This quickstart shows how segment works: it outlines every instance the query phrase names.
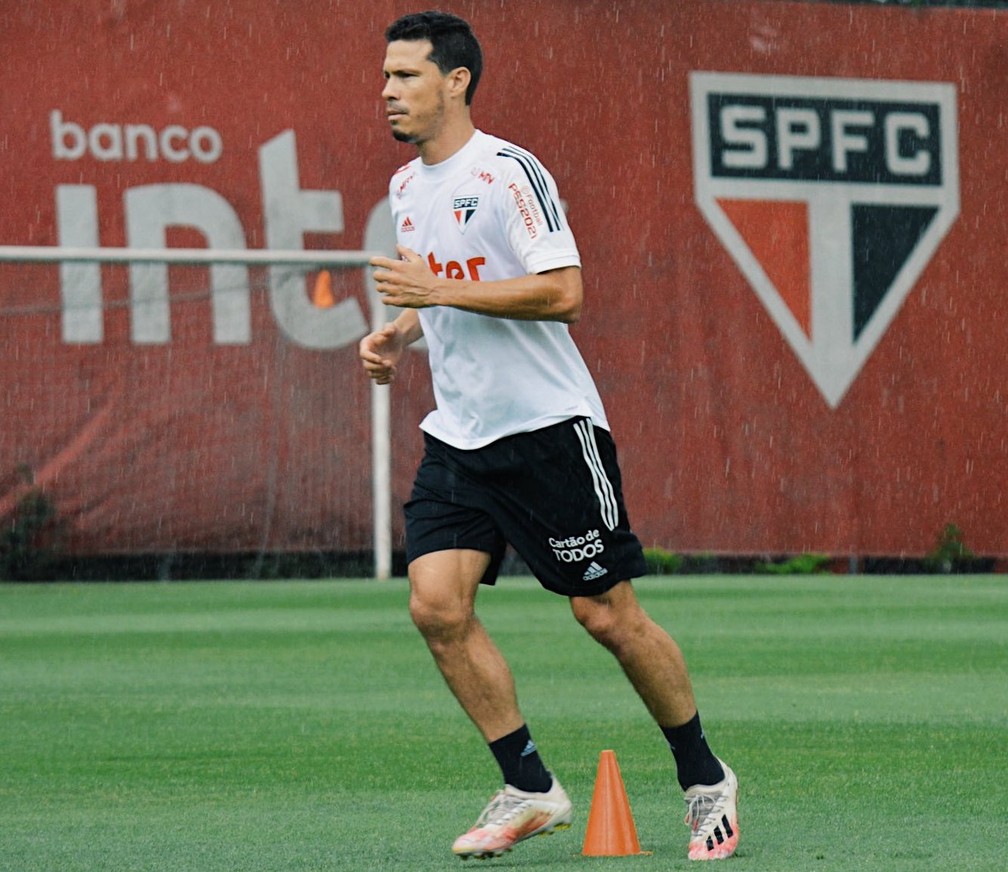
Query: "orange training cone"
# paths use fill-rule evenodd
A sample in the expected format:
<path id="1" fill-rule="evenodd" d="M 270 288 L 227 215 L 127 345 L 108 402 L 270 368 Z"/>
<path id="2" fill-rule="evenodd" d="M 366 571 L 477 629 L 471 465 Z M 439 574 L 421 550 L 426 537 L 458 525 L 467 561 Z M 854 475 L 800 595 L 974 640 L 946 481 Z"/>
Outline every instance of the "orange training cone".
<path id="1" fill-rule="evenodd" d="M 603 750 L 600 755 L 596 779 L 582 852 L 586 856 L 622 856 L 642 854 L 626 791 L 613 750 Z"/>
<path id="2" fill-rule="evenodd" d="M 319 308 L 327 308 L 331 307 L 335 304 L 335 300 L 332 289 L 331 273 L 327 270 L 321 270 L 318 274 L 313 288 L 311 300 L 314 305 Z"/>

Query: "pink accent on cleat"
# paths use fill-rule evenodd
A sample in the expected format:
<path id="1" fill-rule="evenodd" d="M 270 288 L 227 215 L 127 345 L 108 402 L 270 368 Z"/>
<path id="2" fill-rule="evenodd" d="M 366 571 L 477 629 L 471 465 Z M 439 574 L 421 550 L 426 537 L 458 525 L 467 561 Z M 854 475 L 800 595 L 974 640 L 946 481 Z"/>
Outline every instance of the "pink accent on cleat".
<path id="1" fill-rule="evenodd" d="M 499 856 L 508 851 L 518 842 L 536 835 L 545 834 L 571 826 L 571 802 L 555 777 L 550 791 L 543 793 L 533 793 L 521 791 L 509 785 L 497 792 L 483 811 L 474 826 L 454 842 L 451 850 L 463 860 L 473 857 L 484 859 Z"/>

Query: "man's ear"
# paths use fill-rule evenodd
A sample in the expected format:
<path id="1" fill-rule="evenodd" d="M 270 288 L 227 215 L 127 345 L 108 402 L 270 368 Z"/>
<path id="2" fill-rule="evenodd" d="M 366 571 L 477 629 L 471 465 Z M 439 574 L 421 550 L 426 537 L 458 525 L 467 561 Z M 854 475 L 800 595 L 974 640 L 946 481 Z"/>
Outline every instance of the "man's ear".
<path id="1" fill-rule="evenodd" d="M 463 98 L 471 80 L 471 73 L 467 67 L 457 67 L 448 73 L 447 78 L 449 83 L 449 87 L 453 95 L 457 94 Z"/>

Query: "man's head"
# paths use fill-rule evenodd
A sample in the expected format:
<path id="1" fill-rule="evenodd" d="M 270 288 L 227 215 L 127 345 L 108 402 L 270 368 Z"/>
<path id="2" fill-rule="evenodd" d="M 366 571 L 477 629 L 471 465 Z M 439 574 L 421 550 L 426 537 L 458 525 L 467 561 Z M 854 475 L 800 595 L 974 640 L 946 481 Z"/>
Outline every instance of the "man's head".
<path id="1" fill-rule="evenodd" d="M 416 145 L 425 161 L 436 162 L 450 155 L 468 139 L 473 129 L 469 115 L 470 101 L 482 67 L 480 48 L 468 24 L 455 16 L 439 12 L 426 12 L 406 16 L 393 23 L 386 32 L 388 43 L 383 70 L 386 82 L 382 95 L 393 136 L 398 140 Z"/>
<path id="2" fill-rule="evenodd" d="M 436 65 L 443 75 L 447 75 L 457 68 L 468 69 L 470 78 L 465 94 L 465 104 L 470 106 L 482 72 L 482 54 L 480 45 L 467 22 L 454 15 L 438 11 L 429 11 L 405 15 L 391 24 L 385 32 L 387 43 L 399 41 L 417 42 L 428 41 L 432 48 L 427 58 Z"/>

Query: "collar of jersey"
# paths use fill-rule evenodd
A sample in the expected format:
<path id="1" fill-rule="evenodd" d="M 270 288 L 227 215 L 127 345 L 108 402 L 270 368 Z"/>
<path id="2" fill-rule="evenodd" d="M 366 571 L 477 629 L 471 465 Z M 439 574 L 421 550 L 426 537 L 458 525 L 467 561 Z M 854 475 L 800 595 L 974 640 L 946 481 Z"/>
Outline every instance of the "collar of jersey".
<path id="1" fill-rule="evenodd" d="M 483 135 L 480 130 L 476 130 L 470 139 L 462 148 L 446 159 L 436 164 L 428 165 L 420 161 L 421 172 L 428 177 L 434 179 L 442 177 L 451 173 L 461 164 L 467 160 L 467 156 L 477 147 L 477 143 Z"/>

